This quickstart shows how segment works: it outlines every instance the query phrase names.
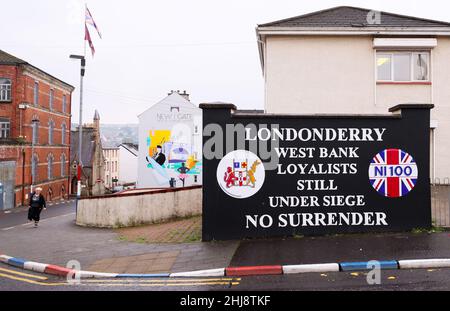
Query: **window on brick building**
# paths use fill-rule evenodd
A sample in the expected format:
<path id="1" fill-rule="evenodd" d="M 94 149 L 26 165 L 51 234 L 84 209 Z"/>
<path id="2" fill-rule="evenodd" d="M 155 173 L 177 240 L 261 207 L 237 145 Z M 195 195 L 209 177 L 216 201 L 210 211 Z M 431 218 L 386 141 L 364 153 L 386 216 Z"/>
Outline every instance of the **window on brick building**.
<path id="1" fill-rule="evenodd" d="M 66 95 L 63 95 L 62 100 L 62 112 L 65 113 L 66 113 L 66 103 L 67 105 L 66 99 Z"/>
<path id="2" fill-rule="evenodd" d="M 48 179 L 52 179 L 53 177 L 53 161 L 54 159 L 52 154 L 49 154 L 47 159 L 48 161 L 48 166 L 47 171 L 48 175 Z"/>
<path id="3" fill-rule="evenodd" d="M 65 144 L 66 128 L 66 124 L 64 122 L 61 127 L 61 144 L 65 145 L 63 144 Z"/>
<path id="4" fill-rule="evenodd" d="M 39 134 L 39 123 L 37 122 L 33 122 L 32 125 L 32 140 L 33 144 L 38 144 L 39 138 L 38 140 Z"/>
<path id="5" fill-rule="evenodd" d="M 66 157 L 64 153 L 61 156 L 61 177 L 65 177 L 66 175 Z"/>
<path id="6" fill-rule="evenodd" d="M 39 84 L 40 83 L 36 82 L 34 84 L 34 95 L 33 93 L 34 100 L 34 104 L 36 107 L 39 103 Z"/>
<path id="7" fill-rule="evenodd" d="M 5 118 L 0 118 L 0 138 L 8 138 L 10 135 L 10 123 L 9 119 Z"/>
<path id="8" fill-rule="evenodd" d="M 51 145 L 53 144 L 53 136 L 54 128 L 54 124 L 53 120 L 50 120 L 48 126 L 49 124 L 48 131 L 48 144 Z"/>
<path id="9" fill-rule="evenodd" d="M 35 153 L 32 159 L 32 183 L 35 183 L 37 180 L 37 172 L 38 162 L 38 158 L 36 154 Z"/>
<path id="10" fill-rule="evenodd" d="M 0 101 L 11 101 L 11 80 L 6 78 L 0 78 Z"/>
<path id="11" fill-rule="evenodd" d="M 51 89 L 49 95 L 49 108 L 52 112 L 53 109 L 54 95 L 54 91 L 55 90 Z"/>

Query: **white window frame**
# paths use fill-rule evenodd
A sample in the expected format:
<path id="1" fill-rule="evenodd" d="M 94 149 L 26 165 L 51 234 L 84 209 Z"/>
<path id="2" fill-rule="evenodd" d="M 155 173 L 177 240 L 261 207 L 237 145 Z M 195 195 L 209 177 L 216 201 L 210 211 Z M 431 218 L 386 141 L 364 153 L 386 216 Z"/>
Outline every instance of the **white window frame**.
<path id="1" fill-rule="evenodd" d="M 62 153 L 61 156 L 61 177 L 65 177 L 66 175 L 65 169 L 66 161 L 66 157 L 64 153 Z"/>
<path id="2" fill-rule="evenodd" d="M 0 79 L 6 80 L 7 83 L 4 83 L 0 84 L 0 102 L 10 102 L 12 99 L 12 83 L 11 79 L 7 78 L 0 77 Z"/>
<path id="3" fill-rule="evenodd" d="M 38 144 L 39 142 L 39 126 L 38 122 L 34 122 L 36 123 L 32 123 L 32 143 L 34 144 Z"/>
<path id="4" fill-rule="evenodd" d="M 53 155 L 49 154 L 47 158 L 48 163 L 47 170 L 48 180 L 51 180 L 53 177 L 53 169 L 54 159 Z"/>
<path id="5" fill-rule="evenodd" d="M 62 112 L 65 113 L 66 113 L 66 103 L 67 105 L 66 99 L 66 95 L 63 95 L 62 100 Z"/>
<path id="6" fill-rule="evenodd" d="M 61 126 L 61 144 L 64 145 L 65 145 L 65 138 L 67 127 L 65 123 L 64 122 Z"/>
<path id="7" fill-rule="evenodd" d="M 4 138 L 9 138 L 10 136 L 11 127 L 10 120 L 6 118 L 0 118 L 0 138 L 6 139 Z"/>
<path id="8" fill-rule="evenodd" d="M 31 171 L 32 169 L 32 181 L 35 183 L 37 181 L 37 177 L 39 161 L 37 154 L 34 154 L 32 158 L 32 166 Z"/>
<path id="9" fill-rule="evenodd" d="M 50 120 L 48 126 L 49 124 L 48 131 L 48 143 L 49 145 L 53 145 L 54 132 L 55 124 L 53 120 Z"/>
<path id="10" fill-rule="evenodd" d="M 52 111 L 53 111 L 54 99 L 55 94 L 54 89 L 50 89 L 49 94 L 49 110 Z"/>
<path id="11" fill-rule="evenodd" d="M 37 106 L 39 105 L 39 82 L 37 81 L 35 81 L 34 86 L 33 93 L 33 97 L 34 105 Z"/>
<path id="12" fill-rule="evenodd" d="M 375 64 L 376 76 L 376 82 L 385 82 L 400 83 L 398 84 L 405 83 L 413 83 L 417 82 L 430 83 L 431 81 L 431 51 L 428 50 L 424 51 L 392 51 L 376 50 Z M 394 80 L 394 55 L 399 55 L 401 54 L 406 54 L 410 55 L 410 80 Z M 427 80 L 415 80 L 414 69 L 414 56 L 418 54 L 425 54 L 425 52 L 428 56 L 428 75 Z M 378 79 L 378 55 L 390 55 L 391 59 L 391 80 L 384 80 Z"/>

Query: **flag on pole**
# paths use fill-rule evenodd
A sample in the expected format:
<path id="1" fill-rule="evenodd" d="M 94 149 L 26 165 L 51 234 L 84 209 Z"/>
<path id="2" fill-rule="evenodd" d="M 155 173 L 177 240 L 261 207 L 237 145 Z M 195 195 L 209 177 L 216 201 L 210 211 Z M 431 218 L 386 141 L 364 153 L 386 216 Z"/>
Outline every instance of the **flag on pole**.
<path id="1" fill-rule="evenodd" d="M 95 49 L 92 41 L 91 38 L 89 31 L 86 24 L 85 25 L 85 41 L 88 41 L 90 49 L 93 57 L 95 53 Z"/>
<path id="2" fill-rule="evenodd" d="M 101 34 L 98 27 L 97 26 L 89 10 L 86 5 L 85 19 L 85 23 L 90 25 L 94 27 L 96 30 L 100 38 L 102 38 Z"/>

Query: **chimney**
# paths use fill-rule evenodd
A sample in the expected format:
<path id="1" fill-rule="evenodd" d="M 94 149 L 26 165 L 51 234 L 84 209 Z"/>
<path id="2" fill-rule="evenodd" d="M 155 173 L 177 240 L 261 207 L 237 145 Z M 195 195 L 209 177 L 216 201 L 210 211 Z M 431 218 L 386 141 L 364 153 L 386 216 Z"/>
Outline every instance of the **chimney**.
<path id="1" fill-rule="evenodd" d="M 187 91 L 185 90 L 184 89 L 183 93 L 178 92 L 179 94 L 180 95 L 187 100 L 190 101 L 189 96 L 189 94 L 185 92 Z"/>
<path id="2" fill-rule="evenodd" d="M 172 95 L 173 93 L 177 93 L 184 98 L 189 101 L 190 101 L 189 96 L 189 95 L 186 91 L 185 89 L 182 93 L 180 90 L 171 90 L 168 94 L 168 95 Z"/>

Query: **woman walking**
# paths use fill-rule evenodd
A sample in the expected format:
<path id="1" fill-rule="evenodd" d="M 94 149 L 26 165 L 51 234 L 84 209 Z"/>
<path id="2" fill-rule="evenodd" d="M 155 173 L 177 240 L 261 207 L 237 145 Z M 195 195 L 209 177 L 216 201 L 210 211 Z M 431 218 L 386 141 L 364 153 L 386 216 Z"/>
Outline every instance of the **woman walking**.
<path id="1" fill-rule="evenodd" d="M 41 187 L 37 187 L 33 193 L 31 193 L 30 201 L 29 203 L 30 207 L 28 213 L 28 218 L 29 222 L 34 220 L 34 227 L 37 229 L 40 218 L 40 214 L 43 209 L 46 209 L 46 203 L 44 198 L 42 194 L 41 193 L 42 189 Z"/>

